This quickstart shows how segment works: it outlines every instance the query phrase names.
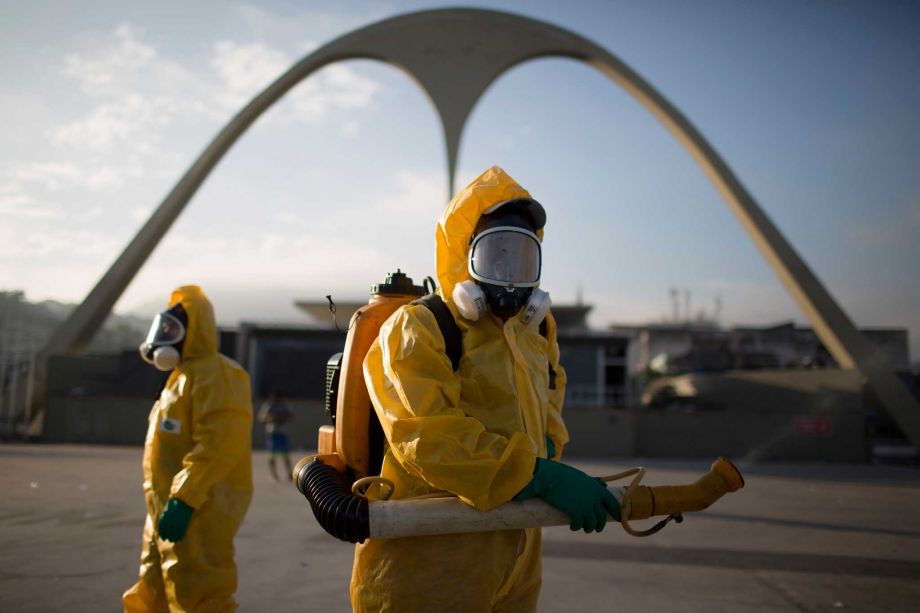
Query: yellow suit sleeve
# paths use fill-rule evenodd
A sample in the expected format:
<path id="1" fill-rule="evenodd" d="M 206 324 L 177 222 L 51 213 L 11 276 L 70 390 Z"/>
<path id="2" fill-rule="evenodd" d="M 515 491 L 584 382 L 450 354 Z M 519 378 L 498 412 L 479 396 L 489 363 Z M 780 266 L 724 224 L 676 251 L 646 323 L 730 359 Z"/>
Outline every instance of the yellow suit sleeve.
<path id="1" fill-rule="evenodd" d="M 547 326 L 548 356 L 551 368 L 555 371 L 555 388 L 549 389 L 549 404 L 546 423 L 546 434 L 554 442 L 556 453 L 553 459 L 559 460 L 562 456 L 564 447 L 570 440 L 562 415 L 567 379 L 566 373 L 560 362 L 560 352 L 557 339 L 557 326 L 553 317 L 548 315 Z"/>
<path id="2" fill-rule="evenodd" d="M 170 495 L 181 500 L 194 508 L 198 508 L 207 500 L 213 485 L 224 479 L 240 461 L 247 460 L 251 450 L 252 411 L 249 390 L 248 376 L 243 371 L 231 368 L 221 361 L 216 361 L 195 372 L 191 384 L 193 423 L 192 437 L 195 445 L 183 458 L 183 469 L 176 474 L 173 480 Z"/>
<path id="3" fill-rule="evenodd" d="M 454 493 L 465 502 L 481 510 L 487 510 L 510 500 L 530 482 L 537 452 L 527 434 L 519 432 L 507 437 L 486 430 L 480 421 L 465 414 L 459 406 L 460 384 L 446 353 L 443 339 L 433 314 L 424 306 L 414 305 L 400 309 L 384 323 L 364 362 L 364 374 L 373 404 L 392 452 L 399 463 L 409 472 L 436 488 Z"/>

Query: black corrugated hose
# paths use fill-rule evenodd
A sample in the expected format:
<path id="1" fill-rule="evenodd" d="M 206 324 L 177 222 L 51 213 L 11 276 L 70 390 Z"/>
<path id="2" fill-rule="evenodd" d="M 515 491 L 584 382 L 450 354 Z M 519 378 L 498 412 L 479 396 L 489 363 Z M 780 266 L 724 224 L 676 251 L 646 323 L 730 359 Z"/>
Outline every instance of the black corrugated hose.
<path id="1" fill-rule="evenodd" d="M 297 476 L 296 486 L 309 502 L 317 520 L 328 533 L 341 540 L 353 543 L 362 542 L 369 536 L 369 523 L 368 500 L 351 495 L 350 487 L 344 476 L 331 466 L 315 458 L 301 469 Z"/>

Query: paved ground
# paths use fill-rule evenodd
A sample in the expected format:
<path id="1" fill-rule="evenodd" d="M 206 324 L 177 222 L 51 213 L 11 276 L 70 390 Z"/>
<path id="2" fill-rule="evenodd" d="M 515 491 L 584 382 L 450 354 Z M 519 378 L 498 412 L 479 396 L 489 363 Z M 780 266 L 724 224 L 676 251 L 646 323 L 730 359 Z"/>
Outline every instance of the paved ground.
<path id="1" fill-rule="evenodd" d="M 712 508 L 645 540 L 634 538 L 617 529 L 596 535 L 572 534 L 565 527 L 544 530 L 544 584 L 540 605 L 541 612 L 604 611 L 920 611 L 920 470 L 900 467 L 766 464 L 741 467 L 748 485 L 741 492 L 728 496 Z M 120 610 L 120 593 L 135 580 L 144 512 L 141 491 L 140 448 L 0 444 L 0 612 L 99 612 Z M 240 580 L 238 599 L 241 611 L 348 611 L 347 587 L 353 548 L 326 535 L 316 524 L 306 503 L 289 484 L 268 480 L 264 454 L 255 453 L 256 480 L 254 502 L 236 541 Z M 707 463 L 647 461 L 649 484 L 689 483 L 708 468 Z M 577 462 L 597 474 L 609 474 L 633 464 L 616 462 Z"/>

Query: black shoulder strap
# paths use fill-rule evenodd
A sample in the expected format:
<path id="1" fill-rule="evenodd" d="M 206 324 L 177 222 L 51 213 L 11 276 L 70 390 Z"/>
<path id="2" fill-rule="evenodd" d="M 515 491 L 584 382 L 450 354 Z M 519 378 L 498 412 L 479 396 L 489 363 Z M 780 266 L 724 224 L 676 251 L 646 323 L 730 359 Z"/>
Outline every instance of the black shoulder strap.
<path id="1" fill-rule="evenodd" d="M 445 343 L 446 352 L 451 361 L 454 371 L 458 371 L 462 350 L 462 333 L 449 309 L 440 296 L 434 292 L 416 300 L 411 303 L 423 305 L 431 311 L 437 322 Z"/>
<path id="2" fill-rule="evenodd" d="M 556 372 L 551 363 L 548 364 L 549 382 L 548 388 L 552 390 L 556 389 Z M 539 332 L 541 336 L 548 339 L 548 329 L 547 318 L 544 318 L 539 325 Z"/>

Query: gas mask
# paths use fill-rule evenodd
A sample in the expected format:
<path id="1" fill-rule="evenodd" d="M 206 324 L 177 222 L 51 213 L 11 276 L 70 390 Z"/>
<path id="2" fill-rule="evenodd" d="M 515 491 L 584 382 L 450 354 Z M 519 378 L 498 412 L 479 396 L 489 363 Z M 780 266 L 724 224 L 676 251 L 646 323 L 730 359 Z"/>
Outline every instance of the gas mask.
<path id="1" fill-rule="evenodd" d="M 477 321 L 489 308 L 495 314 L 505 320 L 520 312 L 520 318 L 523 323 L 539 325 L 546 316 L 551 306 L 551 300 L 548 293 L 538 288 L 526 288 L 526 292 L 508 292 L 503 288 L 497 288 L 509 295 L 503 295 L 488 284 L 480 284 L 469 280 L 456 284 L 452 293 L 453 300 L 458 310 L 463 317 L 471 321 Z M 491 299 L 487 292 L 493 293 Z"/>
<path id="2" fill-rule="evenodd" d="M 499 318 L 506 320 L 520 313 L 524 324 L 541 322 L 550 308 L 549 295 L 538 288 L 541 269 L 541 245 L 535 231 L 545 224 L 545 213 L 541 205 L 530 199 L 518 199 L 498 204 L 485 212 L 477 224 L 469 249 L 468 270 L 472 279 L 456 285 L 452 293 L 454 303 L 465 318 L 475 321 L 488 309 Z"/>
<path id="3" fill-rule="evenodd" d="M 154 319 L 145 341 L 138 347 L 142 359 L 162 371 L 170 371 L 180 363 L 182 347 L 185 338 L 188 319 L 184 309 L 179 303 L 171 308 L 157 315 Z"/>

